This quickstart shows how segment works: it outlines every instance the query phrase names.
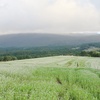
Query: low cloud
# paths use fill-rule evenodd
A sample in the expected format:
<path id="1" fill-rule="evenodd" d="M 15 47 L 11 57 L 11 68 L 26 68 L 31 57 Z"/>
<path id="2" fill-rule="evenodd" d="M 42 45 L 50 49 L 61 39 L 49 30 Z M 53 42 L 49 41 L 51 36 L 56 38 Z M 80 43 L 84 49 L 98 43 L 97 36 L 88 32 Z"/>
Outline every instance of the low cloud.
<path id="1" fill-rule="evenodd" d="M 80 32 L 96 32 L 100 31 L 100 15 L 99 10 L 97 10 L 95 6 L 92 4 L 90 0 L 84 0 L 84 3 L 83 0 L 41 0 L 15 0 L 17 1 L 11 0 L 1 0 L 0 3 L 1 4 L 0 9 L 0 33 L 2 34 L 6 33 L 10 33 L 29 32 L 40 32 L 45 33 L 43 32 L 50 33 L 59 33 L 63 34 L 73 32 L 73 33 Z M 7 6 L 4 6 L 5 5 Z"/>

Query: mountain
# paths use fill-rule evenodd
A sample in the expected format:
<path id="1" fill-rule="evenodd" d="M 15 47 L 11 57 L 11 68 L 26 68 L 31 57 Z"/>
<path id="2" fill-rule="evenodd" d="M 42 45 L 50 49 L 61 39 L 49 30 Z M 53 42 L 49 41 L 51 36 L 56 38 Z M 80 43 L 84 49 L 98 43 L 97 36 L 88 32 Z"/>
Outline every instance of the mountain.
<path id="1" fill-rule="evenodd" d="M 0 37 L 0 47 L 32 47 L 47 46 L 53 46 L 68 45 L 76 45 L 88 43 L 93 43 L 100 42 L 100 34 L 96 34 L 88 35 L 81 34 L 65 35 L 49 34 L 45 34 L 33 33 L 24 33 L 26 34 L 21 33 L 23 34 L 18 34 L 2 35 Z"/>

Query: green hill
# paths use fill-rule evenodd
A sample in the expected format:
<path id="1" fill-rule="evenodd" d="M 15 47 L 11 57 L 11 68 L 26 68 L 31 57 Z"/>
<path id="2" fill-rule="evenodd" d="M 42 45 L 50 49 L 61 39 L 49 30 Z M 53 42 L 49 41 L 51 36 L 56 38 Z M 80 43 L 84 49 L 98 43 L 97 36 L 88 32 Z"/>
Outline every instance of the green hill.
<path id="1" fill-rule="evenodd" d="M 37 58 L 35 59 L 19 60 L 6 62 L 0 62 L 0 100 L 100 100 L 100 58 L 86 57 L 65 56 L 64 56 L 56 56 L 54 57 Z"/>

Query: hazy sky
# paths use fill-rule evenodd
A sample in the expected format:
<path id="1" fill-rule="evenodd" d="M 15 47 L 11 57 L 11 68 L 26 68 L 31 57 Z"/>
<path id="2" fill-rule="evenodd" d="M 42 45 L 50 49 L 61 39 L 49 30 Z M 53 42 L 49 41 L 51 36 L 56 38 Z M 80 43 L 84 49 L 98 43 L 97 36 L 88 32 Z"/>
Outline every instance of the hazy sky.
<path id="1" fill-rule="evenodd" d="M 99 32 L 100 30 L 100 0 L 0 0 L 0 34 L 16 33 L 29 32 L 36 32 L 41 33 L 39 32 L 45 33 L 43 32 L 50 33 L 62 33 L 66 34 L 72 32 L 74 33 L 79 32 Z"/>

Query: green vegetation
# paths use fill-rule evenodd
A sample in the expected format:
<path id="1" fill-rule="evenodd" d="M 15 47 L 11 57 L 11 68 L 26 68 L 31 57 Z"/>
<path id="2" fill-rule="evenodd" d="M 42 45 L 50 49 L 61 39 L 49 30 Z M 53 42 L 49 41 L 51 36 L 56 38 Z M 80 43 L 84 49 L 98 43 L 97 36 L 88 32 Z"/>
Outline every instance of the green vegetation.
<path id="1" fill-rule="evenodd" d="M 77 45 L 73 46 L 52 46 L 32 47 L 30 48 L 26 47 L 28 48 L 23 47 L 19 48 L 11 48 L 13 47 L 9 48 L 11 47 L 7 48 L 0 48 L 0 61 L 5 61 L 16 60 L 27 59 L 36 58 L 45 57 L 52 56 L 67 55 L 82 56 L 87 56 L 96 57 L 100 57 L 100 43 L 92 43 L 90 44 L 86 44 L 75 46 Z"/>
<path id="2" fill-rule="evenodd" d="M 65 47 L 67 46 L 54 46 L 56 47 L 52 46 L 49 46 L 45 47 L 41 47 L 27 48 L 2 48 L 0 51 L 0 61 L 5 61 L 5 59 L 2 59 L 9 56 L 9 58 L 15 58 L 13 57 L 17 58 L 14 60 L 19 59 L 17 60 L 24 59 L 36 58 L 45 57 L 51 56 L 66 55 L 78 55 L 79 54 L 79 50 L 75 50 L 71 48 L 73 47 L 69 46 Z M 8 59 L 9 61 L 13 59 Z"/>
<path id="3" fill-rule="evenodd" d="M 96 50 L 98 51 L 82 51 L 80 55 L 83 56 L 87 56 L 96 57 L 100 57 L 100 51 Z"/>
<path id="4" fill-rule="evenodd" d="M 0 65 L 0 100 L 100 100 L 100 60 L 99 58 L 85 57 L 64 56 L 63 56 L 54 56 L 56 57 L 52 57 L 40 58 L 17 61 L 1 62 Z"/>
<path id="5" fill-rule="evenodd" d="M 18 59 L 14 56 L 2 56 L 1 58 L 0 56 L 0 61 L 9 61 L 16 60 Z"/>

